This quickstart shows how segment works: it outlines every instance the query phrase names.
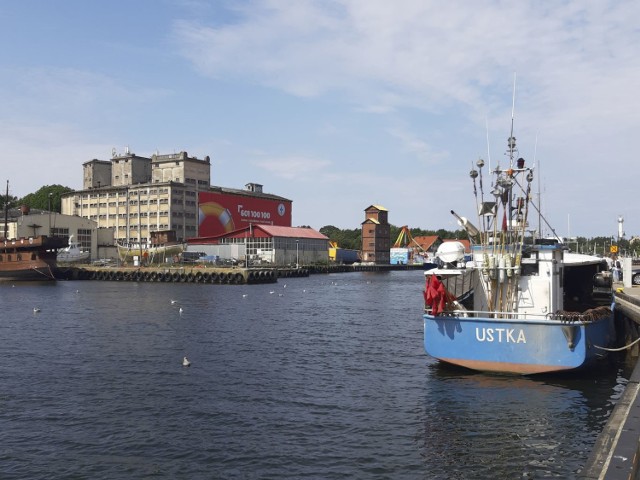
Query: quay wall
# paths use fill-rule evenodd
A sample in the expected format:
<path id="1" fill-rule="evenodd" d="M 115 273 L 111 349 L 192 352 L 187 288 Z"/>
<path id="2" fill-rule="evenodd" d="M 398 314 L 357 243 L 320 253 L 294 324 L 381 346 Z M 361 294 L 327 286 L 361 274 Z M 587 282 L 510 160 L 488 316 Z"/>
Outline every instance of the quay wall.
<path id="1" fill-rule="evenodd" d="M 58 278 L 69 280 L 131 281 L 136 282 L 162 282 L 220 284 L 240 285 L 245 284 L 274 283 L 281 277 L 304 277 L 309 275 L 309 271 L 305 269 L 276 269 L 232 268 L 162 267 L 155 268 L 151 267 L 95 267 L 87 266 L 62 268 L 58 270 Z"/>
<path id="2" fill-rule="evenodd" d="M 619 324 L 617 329 L 623 336 L 619 343 L 627 346 L 627 358 L 635 362 L 635 367 L 622 395 L 616 404 L 605 426 L 599 436 L 587 462 L 579 477 L 583 479 L 616 480 L 640 480 L 640 363 L 638 362 L 640 330 L 640 289 L 618 289 L 615 294 L 616 320 Z"/>
<path id="3" fill-rule="evenodd" d="M 300 268 L 258 268 L 183 266 L 185 265 L 154 267 L 102 267 L 85 265 L 81 266 L 58 267 L 57 278 L 68 280 L 134 281 L 139 282 L 179 282 L 186 283 L 241 284 L 275 283 L 278 278 L 307 277 L 311 274 L 341 273 L 359 271 L 383 272 L 393 270 L 416 269 L 422 269 L 422 266 L 378 265 L 324 265 L 304 266 Z"/>

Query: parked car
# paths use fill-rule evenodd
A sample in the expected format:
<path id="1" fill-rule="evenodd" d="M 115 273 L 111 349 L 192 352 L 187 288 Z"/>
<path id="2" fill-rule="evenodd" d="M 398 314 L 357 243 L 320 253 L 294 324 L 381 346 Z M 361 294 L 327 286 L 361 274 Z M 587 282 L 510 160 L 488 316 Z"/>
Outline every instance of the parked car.
<path id="1" fill-rule="evenodd" d="M 640 285 L 640 268 L 634 268 L 632 271 L 632 284 L 635 285 Z"/>

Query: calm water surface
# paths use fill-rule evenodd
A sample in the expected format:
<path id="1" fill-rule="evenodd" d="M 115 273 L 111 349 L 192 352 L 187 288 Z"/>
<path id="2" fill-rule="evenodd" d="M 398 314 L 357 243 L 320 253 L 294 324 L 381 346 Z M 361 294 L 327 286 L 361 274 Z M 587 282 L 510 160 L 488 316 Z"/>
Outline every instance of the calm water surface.
<path id="1" fill-rule="evenodd" d="M 400 271 L 385 273 L 354 273 L 281 280 L 277 284 L 248 286 L 81 281 L 42 285 L 0 285 L 2 351 L 0 358 L 0 478 L 64 478 L 279 479 L 283 478 L 352 479 L 421 479 L 572 478 L 582 466 L 626 382 L 624 369 L 614 366 L 595 375 L 534 378 L 491 376 L 444 368 L 423 352 L 421 316 L 423 277 L 421 272 Z M 185 355 L 193 362 L 190 368 L 181 367 Z"/>

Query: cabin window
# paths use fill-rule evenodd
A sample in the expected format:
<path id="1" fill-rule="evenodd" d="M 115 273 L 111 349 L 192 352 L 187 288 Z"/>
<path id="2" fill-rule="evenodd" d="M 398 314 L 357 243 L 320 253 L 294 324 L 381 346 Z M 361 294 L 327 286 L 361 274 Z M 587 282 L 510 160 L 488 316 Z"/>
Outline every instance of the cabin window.
<path id="1" fill-rule="evenodd" d="M 12 256 L 13 255 L 9 254 L 7 256 L 7 261 L 10 262 L 12 261 Z"/>
<path id="2" fill-rule="evenodd" d="M 34 252 L 32 252 L 31 255 L 31 260 L 36 260 L 37 258 L 37 254 Z"/>
<path id="3" fill-rule="evenodd" d="M 18 253 L 17 256 L 17 260 L 20 261 L 22 260 L 22 254 Z"/>

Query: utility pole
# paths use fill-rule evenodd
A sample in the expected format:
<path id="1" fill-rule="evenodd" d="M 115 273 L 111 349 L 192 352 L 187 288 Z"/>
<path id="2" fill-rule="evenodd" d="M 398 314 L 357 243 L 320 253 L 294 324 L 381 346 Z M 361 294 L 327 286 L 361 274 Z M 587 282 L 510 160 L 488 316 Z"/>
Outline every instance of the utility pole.
<path id="1" fill-rule="evenodd" d="M 48 197 L 48 235 L 51 236 L 51 208 L 52 192 L 49 192 Z"/>

